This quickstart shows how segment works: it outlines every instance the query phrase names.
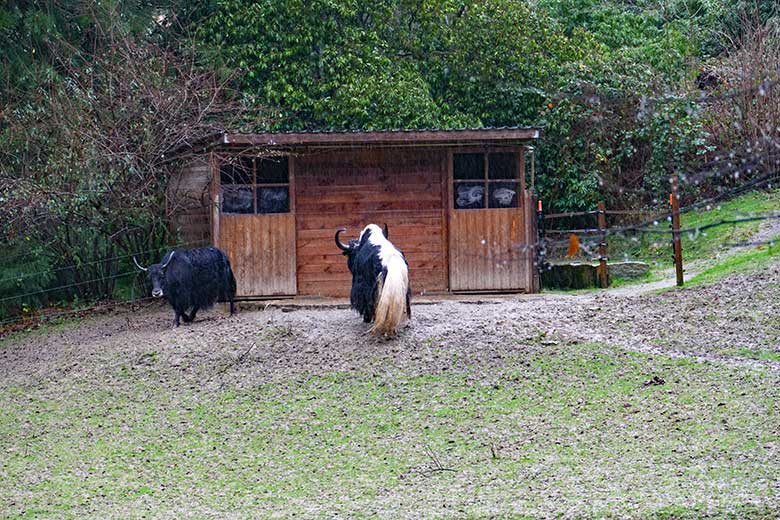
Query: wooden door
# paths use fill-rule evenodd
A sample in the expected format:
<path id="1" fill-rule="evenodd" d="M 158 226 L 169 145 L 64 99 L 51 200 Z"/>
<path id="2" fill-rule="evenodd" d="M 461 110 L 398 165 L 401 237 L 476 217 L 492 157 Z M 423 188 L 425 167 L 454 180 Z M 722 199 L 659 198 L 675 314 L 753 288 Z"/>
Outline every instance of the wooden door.
<path id="1" fill-rule="evenodd" d="M 522 177 L 523 167 L 523 155 L 519 151 L 508 150 L 494 152 L 482 151 L 451 154 L 450 162 L 451 189 L 449 223 L 450 289 L 456 291 L 532 291 L 530 279 L 532 273 L 528 259 L 533 254 L 528 250 L 527 215 L 526 206 L 528 202 Z"/>
<path id="2" fill-rule="evenodd" d="M 243 215 L 221 214 L 219 247 L 228 255 L 237 283 L 237 295 L 241 297 L 296 295 L 295 220 L 293 214 L 269 215 Z"/>
<path id="3" fill-rule="evenodd" d="M 237 297 L 285 296 L 295 295 L 297 291 L 296 276 L 296 243 L 293 179 L 291 162 L 287 157 L 264 158 L 250 158 L 223 158 L 219 167 L 219 186 L 216 197 L 214 225 L 215 244 L 228 255 L 237 283 Z"/>
<path id="4" fill-rule="evenodd" d="M 521 209 L 484 209 L 482 210 L 453 212 L 450 222 L 450 243 L 451 289 L 455 291 L 524 290 L 526 278 L 524 256 L 522 248 L 524 221 Z"/>

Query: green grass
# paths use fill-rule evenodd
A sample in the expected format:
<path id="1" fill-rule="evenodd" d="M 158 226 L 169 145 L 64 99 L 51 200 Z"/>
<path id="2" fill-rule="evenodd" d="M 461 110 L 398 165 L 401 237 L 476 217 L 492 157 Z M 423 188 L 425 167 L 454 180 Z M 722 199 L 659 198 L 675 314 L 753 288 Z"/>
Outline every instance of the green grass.
<path id="1" fill-rule="evenodd" d="M 745 358 L 766 361 L 776 362 L 780 363 L 780 350 L 759 349 L 759 350 L 747 348 L 735 348 L 728 350 L 721 350 L 724 355 L 744 357 Z"/>
<path id="2" fill-rule="evenodd" d="M 780 212 L 780 190 L 764 192 L 752 192 L 728 201 L 681 214 L 681 228 L 689 230 L 698 228 L 726 220 L 733 220 L 755 215 Z M 708 229 L 701 233 L 688 232 L 681 234 L 684 261 L 707 260 L 729 249 L 729 244 L 748 241 L 758 230 L 763 221 L 754 221 L 723 225 Z M 637 239 L 619 239 L 615 244 L 615 250 L 610 252 L 610 256 L 620 256 L 621 248 L 627 248 L 630 256 L 658 262 L 666 267 L 672 265 L 671 230 L 668 235 L 648 234 Z M 670 226 L 668 221 L 660 221 L 658 229 L 666 229 Z"/>
<path id="3" fill-rule="evenodd" d="M 775 213 L 780 213 L 780 191 L 776 190 L 768 192 L 753 192 L 723 203 L 718 204 L 708 210 L 699 210 L 681 215 L 681 226 L 685 229 L 695 228 L 713 224 L 722 220 L 732 220 L 760 214 Z M 729 243 L 736 243 L 749 240 L 752 235 L 758 230 L 763 221 L 755 221 L 728 225 L 724 225 L 709 229 L 700 235 L 685 233 L 682 238 L 684 257 L 689 260 L 707 259 L 727 248 Z"/>
<path id="4" fill-rule="evenodd" d="M 776 262 L 780 255 L 780 245 L 772 246 L 760 246 L 749 248 L 743 253 L 725 257 L 724 259 L 714 263 L 690 279 L 686 284 L 690 286 L 710 284 L 732 274 L 736 274 L 748 272 L 763 268 L 771 262 Z"/>
<path id="5" fill-rule="evenodd" d="M 633 278 L 628 278 L 614 277 L 610 278 L 610 287 L 615 288 L 622 287 L 638 283 L 649 283 L 659 281 L 666 278 L 660 274 L 661 273 L 650 270 L 641 277 Z"/>
<path id="6" fill-rule="evenodd" d="M 763 262 L 763 257 L 768 255 L 775 256 L 777 251 L 774 247 L 767 253 L 767 248 L 760 246 L 734 248 L 732 244 L 750 241 L 761 225 L 772 221 L 756 221 L 724 225 L 708 229 L 701 233 L 687 232 L 682 234 L 683 262 L 687 269 L 703 270 L 697 282 L 712 282 L 733 271 L 741 272 L 755 260 Z M 652 273 L 643 279 L 623 281 L 617 279 L 611 286 L 616 286 L 655 281 L 668 275 L 668 270 L 673 267 L 671 243 L 671 233 L 650 233 L 640 234 L 634 237 L 609 236 L 609 255 L 612 260 L 635 259 L 650 262 Z M 763 214 L 780 213 L 780 190 L 765 192 L 753 192 L 729 201 L 681 214 L 681 225 L 682 229 L 695 229 L 725 220 L 731 220 Z M 659 221 L 657 229 L 668 229 L 669 221 Z M 714 258 L 736 256 L 718 261 Z"/>
<path id="7" fill-rule="evenodd" d="M 103 518 L 178 517 L 189 511 L 197 518 L 230 516 L 245 517 L 483 517 L 498 515 L 533 518 L 576 511 L 578 517 L 695 518 L 705 515 L 766 519 L 780 513 L 776 481 L 780 466 L 775 450 L 779 442 L 778 374 L 762 369 L 738 369 L 671 358 L 631 354 L 600 345 L 546 347 L 502 362 L 500 366 L 461 366 L 447 374 L 410 374 L 390 368 L 382 374 L 331 372 L 241 389 L 207 390 L 200 385 L 184 384 L 157 356 L 148 355 L 135 367 L 107 366 L 104 381 L 76 377 L 0 388 L 0 509 L 10 518 Z M 665 385 L 644 385 L 654 375 L 663 378 Z"/>

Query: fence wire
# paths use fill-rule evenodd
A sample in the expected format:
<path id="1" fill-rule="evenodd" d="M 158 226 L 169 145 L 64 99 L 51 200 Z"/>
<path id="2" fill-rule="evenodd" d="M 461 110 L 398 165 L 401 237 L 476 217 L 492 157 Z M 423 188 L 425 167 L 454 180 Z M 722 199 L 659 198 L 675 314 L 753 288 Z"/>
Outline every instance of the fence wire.
<path id="1" fill-rule="evenodd" d="M 153 248 L 133 253 L 102 258 L 81 263 L 67 266 L 30 273 L 25 273 L 0 279 L 0 284 L 5 282 L 14 281 L 20 281 L 32 277 L 78 269 L 87 266 L 93 265 L 140 256 L 153 252 L 166 250 L 170 250 L 171 246 L 160 246 L 162 247 Z M 205 244 L 202 240 L 200 241 L 185 242 L 173 247 L 182 247 Z"/>
<path id="2" fill-rule="evenodd" d="M 639 240 L 644 236 L 668 236 L 671 243 L 672 229 L 657 229 L 661 222 L 667 222 L 671 217 L 671 211 L 641 224 L 605 228 L 549 229 L 543 230 L 540 239 L 530 244 L 518 244 L 511 253 L 503 255 L 492 253 L 488 259 L 500 264 L 505 264 L 519 260 L 518 252 L 522 255 L 533 254 L 537 259 L 537 267 L 541 269 L 548 260 L 553 257 L 556 250 L 569 245 L 570 238 L 564 235 L 576 234 L 584 237 L 579 243 L 580 250 L 589 255 L 596 255 L 602 237 L 618 237 Z M 119 305 L 131 305 L 150 301 L 155 298 L 145 297 L 128 300 L 97 304 L 77 309 L 58 310 L 54 312 L 35 312 L 24 315 L 8 317 L 0 321 L 0 329 L 16 323 L 42 321 L 90 312 Z M 705 225 L 683 228 L 679 232 L 692 238 L 706 236 L 706 231 L 722 226 L 744 223 L 780 219 L 780 212 L 722 219 Z M 115 274 L 107 277 L 97 278 L 1 298 L 0 303 L 25 299 L 44 294 L 51 293 L 112 278 L 122 278 L 140 273 L 134 270 Z M 729 247 L 745 247 L 775 244 L 776 240 L 763 240 L 725 244 Z M 113 260 L 126 258 L 162 249 L 156 248 L 129 254 L 109 258 Z M 652 210 L 611 212 L 619 216 L 646 214 Z M 588 212 L 573 212 L 594 216 L 598 211 Z M 613 248 L 609 256 L 616 257 L 615 252 Z M 29 273 L 24 276 L 32 276 L 39 273 Z M 564 237 L 559 239 L 549 237 L 559 236 Z M 671 247 L 667 244 L 668 250 L 671 255 Z M 94 260 L 92 263 L 109 260 Z M 564 218 L 561 214 L 553 218 Z M 610 214 L 609 209 L 605 213 Z"/>

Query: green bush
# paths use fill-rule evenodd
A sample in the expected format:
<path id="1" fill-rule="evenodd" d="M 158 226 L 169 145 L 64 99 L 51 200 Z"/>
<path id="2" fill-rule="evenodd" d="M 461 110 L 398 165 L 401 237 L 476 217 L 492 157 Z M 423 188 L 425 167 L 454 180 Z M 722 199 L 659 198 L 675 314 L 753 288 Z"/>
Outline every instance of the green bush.
<path id="1" fill-rule="evenodd" d="M 546 135 L 540 146 L 538 188 L 551 209 L 559 210 L 589 209 L 601 198 L 614 207 L 642 204 L 667 193 L 670 172 L 692 167 L 706 149 L 707 136 L 690 105 L 677 99 L 694 73 L 690 61 L 701 52 L 701 38 L 712 18 L 702 14 L 686 17 L 679 2 L 664 11 L 655 2 L 641 2 L 629 8 L 622 2 L 544 0 L 533 6 L 519 0 L 402 2 L 347 2 L 284 0 L 231 1 L 215 3 L 195 32 L 205 60 L 241 69 L 236 85 L 252 103 L 270 106 L 279 113 L 273 129 L 370 129 L 442 127 L 544 125 Z"/>
<path id="2" fill-rule="evenodd" d="M 51 259 L 45 252 L 43 245 L 30 239 L 29 235 L 6 245 L 3 255 L 0 255 L 0 320 L 13 316 L 22 315 L 28 313 L 35 308 L 50 303 L 56 295 L 46 292 L 57 280 L 56 274 L 53 270 Z M 23 299 L 22 295 L 31 295 Z"/>

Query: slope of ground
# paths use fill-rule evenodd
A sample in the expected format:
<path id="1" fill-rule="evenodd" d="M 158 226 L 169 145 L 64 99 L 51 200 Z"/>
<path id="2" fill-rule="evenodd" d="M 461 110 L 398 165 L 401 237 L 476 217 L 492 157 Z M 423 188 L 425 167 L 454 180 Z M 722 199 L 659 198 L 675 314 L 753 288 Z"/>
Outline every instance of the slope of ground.
<path id="1" fill-rule="evenodd" d="M 748 220 L 757 217 L 770 217 L 780 214 L 780 190 L 751 192 L 731 200 L 701 207 L 694 211 L 686 212 L 681 215 L 681 226 L 686 231 L 681 234 L 685 272 L 696 273 L 709 269 L 717 262 L 767 249 L 763 243 L 780 237 L 780 219 Z M 674 278 L 671 243 L 671 233 L 668 220 L 659 219 L 656 224 L 635 235 L 616 234 L 608 237 L 608 256 L 615 261 L 641 260 L 651 264 L 652 273 L 648 278 L 653 280 Z M 707 227 L 725 221 L 733 223 Z"/>
<path id="2" fill-rule="evenodd" d="M 703 517 L 774 518 L 780 515 L 780 350 L 777 293 L 780 265 L 771 262 L 763 271 L 734 275 L 711 285 L 645 296 L 604 293 L 523 296 L 415 306 L 413 323 L 391 342 L 367 337 L 365 325 L 352 312 L 341 308 L 244 310 L 232 318 L 215 309 L 191 326 L 169 329 L 171 311 L 156 306 L 135 314 L 121 313 L 4 339 L 0 345 L 0 506 L 6 517 L 64 518 L 193 517 L 457 517 L 698 518 Z"/>

